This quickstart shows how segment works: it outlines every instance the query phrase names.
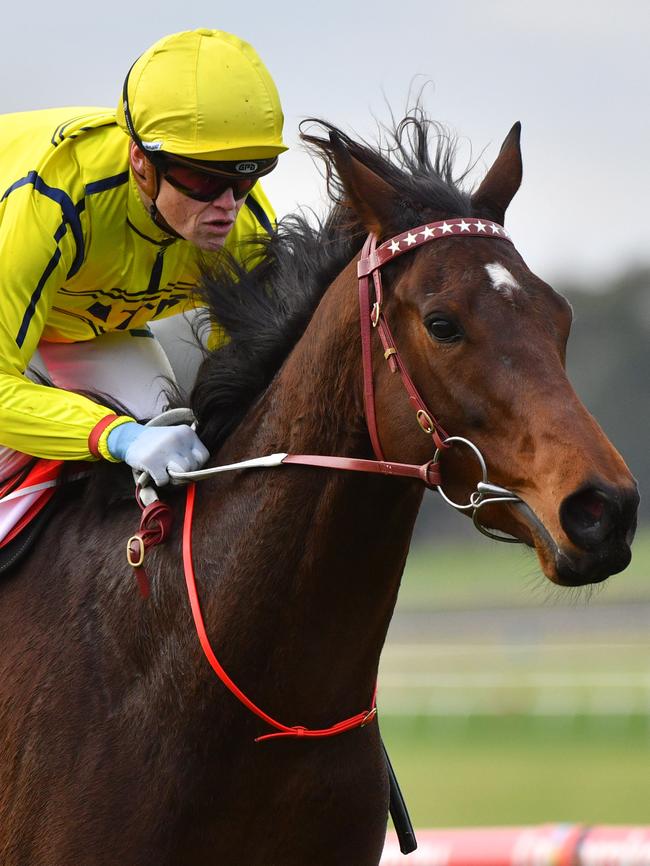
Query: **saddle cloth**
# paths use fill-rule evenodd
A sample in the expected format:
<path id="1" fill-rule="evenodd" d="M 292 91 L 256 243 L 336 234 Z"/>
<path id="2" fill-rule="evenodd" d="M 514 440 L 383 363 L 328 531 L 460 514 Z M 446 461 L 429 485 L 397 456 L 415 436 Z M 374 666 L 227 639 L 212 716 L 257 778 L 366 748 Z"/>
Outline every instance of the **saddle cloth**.
<path id="1" fill-rule="evenodd" d="M 29 525 L 46 506 L 54 494 L 63 463 L 55 460 L 37 460 L 37 462 L 29 465 L 15 476 L 0 485 L 0 550 L 6 546 L 19 535 L 24 528 Z"/>

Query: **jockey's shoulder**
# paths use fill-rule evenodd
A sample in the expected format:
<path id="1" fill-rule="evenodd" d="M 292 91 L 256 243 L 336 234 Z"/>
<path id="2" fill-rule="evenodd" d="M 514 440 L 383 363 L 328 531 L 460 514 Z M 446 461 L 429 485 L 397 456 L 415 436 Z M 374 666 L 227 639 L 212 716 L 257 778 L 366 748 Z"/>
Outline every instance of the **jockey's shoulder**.
<path id="1" fill-rule="evenodd" d="M 100 107 L 65 107 L 0 115 L 0 134 L 3 158 L 0 162 L 0 183 L 3 194 L 23 177 L 32 176 L 50 188 L 68 190 L 80 193 L 86 185 L 126 170 L 128 165 L 128 139 L 116 123 L 114 110 Z"/>

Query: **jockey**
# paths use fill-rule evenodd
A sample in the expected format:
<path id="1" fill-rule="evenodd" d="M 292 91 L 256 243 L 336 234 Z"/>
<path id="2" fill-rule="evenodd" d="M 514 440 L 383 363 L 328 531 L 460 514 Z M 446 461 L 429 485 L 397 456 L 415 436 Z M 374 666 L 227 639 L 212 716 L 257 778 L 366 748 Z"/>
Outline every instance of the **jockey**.
<path id="1" fill-rule="evenodd" d="M 159 40 L 134 63 L 126 78 L 117 112 L 98 108 L 51 109 L 0 116 L 0 480 L 6 479 L 34 457 L 62 460 L 121 460 L 150 475 L 158 486 L 169 481 L 167 469 L 194 470 L 204 464 L 209 454 L 190 426 L 150 428 L 138 423 L 165 409 L 164 385 L 174 374 L 164 352 L 147 323 L 190 309 L 200 303 L 194 296 L 201 258 L 226 250 L 244 264 L 257 252 L 250 240 L 274 231 L 275 215 L 257 179 L 274 169 L 283 150 L 281 105 L 274 83 L 253 47 L 226 32 L 203 29 L 175 34 Z M 126 410 L 119 415 L 79 392 L 109 395 Z M 54 388 L 32 381 L 28 365 L 37 358 Z"/>

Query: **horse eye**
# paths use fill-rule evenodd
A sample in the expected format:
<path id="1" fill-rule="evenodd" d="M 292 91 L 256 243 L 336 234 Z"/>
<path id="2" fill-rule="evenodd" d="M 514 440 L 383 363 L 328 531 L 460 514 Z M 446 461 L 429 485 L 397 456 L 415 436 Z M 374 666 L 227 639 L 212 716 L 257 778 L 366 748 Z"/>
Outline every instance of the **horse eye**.
<path id="1" fill-rule="evenodd" d="M 452 320 L 446 319 L 437 316 L 433 316 L 427 323 L 427 327 L 433 338 L 440 342 L 453 342 L 461 339 L 462 333 L 458 324 Z"/>

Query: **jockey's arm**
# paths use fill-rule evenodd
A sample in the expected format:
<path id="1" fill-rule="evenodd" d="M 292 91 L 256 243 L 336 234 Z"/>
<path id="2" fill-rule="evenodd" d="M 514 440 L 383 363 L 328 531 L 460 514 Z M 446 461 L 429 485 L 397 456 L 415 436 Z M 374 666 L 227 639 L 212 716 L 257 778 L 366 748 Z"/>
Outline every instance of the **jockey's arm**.
<path id="1" fill-rule="evenodd" d="M 88 440 L 91 432 L 110 410 L 78 394 L 36 384 L 25 377 L 24 373 L 38 345 L 57 290 L 77 265 L 78 246 L 70 227 L 62 217 L 62 206 L 44 190 L 38 192 L 31 183 L 25 183 L 5 196 L 0 233 L 0 444 L 30 455 L 49 459 L 82 460 L 96 459 L 89 449 Z M 114 460 L 105 444 L 110 431 L 107 427 L 98 446 L 102 457 Z M 113 422 L 111 426 L 133 420 L 124 416 Z"/>

